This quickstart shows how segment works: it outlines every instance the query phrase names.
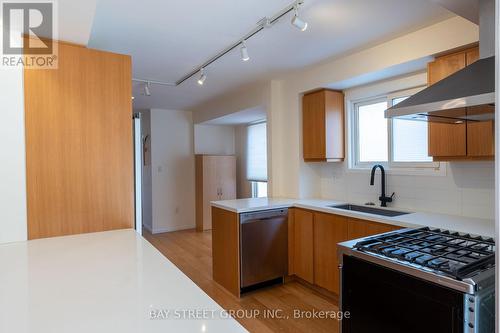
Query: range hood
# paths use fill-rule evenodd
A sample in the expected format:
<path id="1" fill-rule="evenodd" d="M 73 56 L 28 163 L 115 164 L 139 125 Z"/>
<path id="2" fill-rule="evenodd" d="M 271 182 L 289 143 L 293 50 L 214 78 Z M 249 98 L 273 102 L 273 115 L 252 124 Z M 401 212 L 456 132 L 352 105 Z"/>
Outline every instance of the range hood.
<path id="1" fill-rule="evenodd" d="M 462 123 L 466 121 L 481 121 L 494 119 L 495 105 L 495 85 L 494 26 L 494 0 L 479 0 L 480 16 L 480 59 L 476 62 L 438 82 L 385 111 L 385 118 L 392 118 L 451 123 Z"/>

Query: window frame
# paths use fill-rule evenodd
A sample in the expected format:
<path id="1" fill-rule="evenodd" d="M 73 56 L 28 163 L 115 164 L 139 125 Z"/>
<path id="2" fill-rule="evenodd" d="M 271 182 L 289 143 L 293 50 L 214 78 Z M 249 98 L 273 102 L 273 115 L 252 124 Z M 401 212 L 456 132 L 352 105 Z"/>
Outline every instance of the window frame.
<path id="1" fill-rule="evenodd" d="M 349 114 L 347 118 L 350 125 L 349 149 L 350 155 L 348 169 L 352 171 L 371 169 L 374 164 L 381 164 L 390 173 L 402 174 L 442 175 L 446 174 L 446 168 L 444 163 L 431 161 L 421 162 L 394 162 L 393 135 L 393 119 L 387 119 L 387 141 L 388 161 L 368 162 L 361 162 L 359 159 L 359 107 L 365 105 L 378 103 L 386 100 L 388 108 L 392 106 L 393 100 L 397 98 L 413 95 L 425 88 L 427 86 L 418 86 L 413 88 L 401 90 L 389 93 L 368 97 L 350 101 L 348 106 Z"/>
<path id="2" fill-rule="evenodd" d="M 258 184 L 261 183 L 266 183 L 268 187 L 268 182 L 260 181 L 251 181 L 251 194 L 252 198 L 267 198 L 268 196 L 268 190 L 265 197 L 258 197 Z"/>

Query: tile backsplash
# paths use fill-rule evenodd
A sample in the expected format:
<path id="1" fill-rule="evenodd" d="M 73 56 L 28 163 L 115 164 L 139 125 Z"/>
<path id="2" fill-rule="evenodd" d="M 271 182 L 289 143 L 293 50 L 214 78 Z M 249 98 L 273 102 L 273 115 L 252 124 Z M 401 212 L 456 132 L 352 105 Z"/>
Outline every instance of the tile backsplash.
<path id="1" fill-rule="evenodd" d="M 389 206 L 410 210 L 440 213 L 481 218 L 494 219 L 494 200 L 495 196 L 494 179 L 494 162 L 454 162 L 446 164 L 446 175 L 436 176 L 394 175 L 386 174 L 387 184 L 386 188 L 387 196 L 395 192 L 394 202 Z M 380 193 L 380 173 L 378 169 L 374 186 L 369 186 L 370 172 L 349 171 L 345 164 L 328 163 L 322 165 L 320 173 L 321 197 L 325 199 L 335 199 L 358 203 L 373 202 L 379 204 L 378 197 Z"/>

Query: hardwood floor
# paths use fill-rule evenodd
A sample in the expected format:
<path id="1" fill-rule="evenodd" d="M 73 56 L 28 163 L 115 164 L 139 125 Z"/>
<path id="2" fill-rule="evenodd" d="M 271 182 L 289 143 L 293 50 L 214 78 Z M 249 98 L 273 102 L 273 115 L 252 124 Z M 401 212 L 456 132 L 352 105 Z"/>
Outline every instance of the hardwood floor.
<path id="1" fill-rule="evenodd" d="M 226 310 L 245 310 L 249 312 L 257 309 L 259 314 L 253 318 L 236 318 L 245 328 L 251 332 L 338 332 L 338 321 L 334 319 L 307 318 L 293 315 L 300 311 L 304 311 L 310 316 L 315 311 L 338 311 L 338 307 L 334 300 L 296 281 L 292 281 L 285 284 L 271 287 L 246 294 L 239 299 L 232 295 L 212 280 L 211 231 L 199 232 L 188 230 L 154 235 L 145 230 L 142 235 L 213 299 Z M 266 310 L 279 310 L 279 318 L 271 318 L 263 315 Z"/>

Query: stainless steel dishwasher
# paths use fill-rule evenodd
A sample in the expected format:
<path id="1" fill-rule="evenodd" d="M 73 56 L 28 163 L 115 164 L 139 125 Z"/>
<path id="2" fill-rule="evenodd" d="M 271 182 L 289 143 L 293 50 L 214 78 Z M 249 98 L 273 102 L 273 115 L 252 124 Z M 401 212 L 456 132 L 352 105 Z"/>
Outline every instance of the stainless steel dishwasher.
<path id="1" fill-rule="evenodd" d="M 240 265 L 241 289 L 278 279 L 282 279 L 287 274 L 288 268 L 288 209 L 276 209 L 263 211 L 240 214 Z"/>

